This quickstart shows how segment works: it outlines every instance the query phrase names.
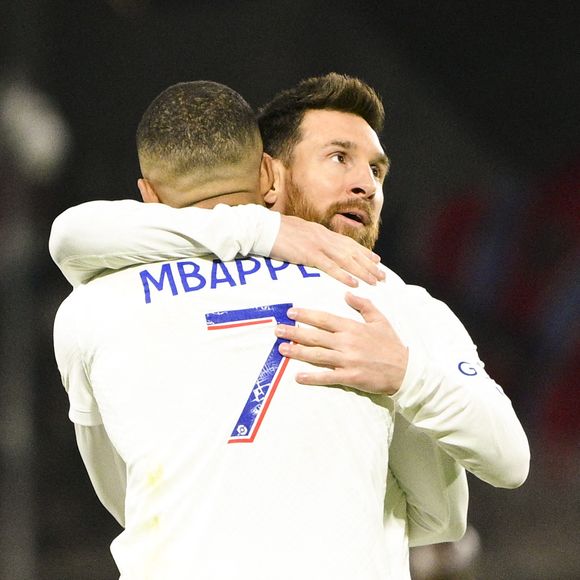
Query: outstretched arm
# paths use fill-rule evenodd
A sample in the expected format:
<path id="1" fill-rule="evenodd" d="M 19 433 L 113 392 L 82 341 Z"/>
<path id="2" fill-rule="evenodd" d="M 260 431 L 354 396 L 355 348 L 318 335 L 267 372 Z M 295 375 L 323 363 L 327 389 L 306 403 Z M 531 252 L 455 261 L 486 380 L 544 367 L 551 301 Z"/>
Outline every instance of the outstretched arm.
<path id="1" fill-rule="evenodd" d="M 297 382 L 320 385 L 340 384 L 368 392 L 391 395 L 396 402 L 396 409 L 410 424 L 425 434 L 461 465 L 481 479 L 495 486 L 511 488 L 521 485 L 528 475 L 530 454 L 527 438 L 509 400 L 502 390 L 485 372 L 474 345 L 461 323 L 443 303 L 433 299 L 426 292 L 409 288 L 405 306 L 407 327 L 410 338 L 408 351 L 387 319 L 369 300 L 347 295 L 348 304 L 362 315 L 363 323 L 318 311 L 298 309 L 289 312 L 289 317 L 308 326 L 279 326 L 276 334 L 293 342 L 280 345 L 280 351 L 286 356 L 315 364 L 328 370 L 298 374 Z"/>
<path id="2" fill-rule="evenodd" d="M 76 286 L 107 270 L 114 270 L 133 265 L 171 259 L 213 254 L 223 260 L 233 259 L 237 255 L 254 254 L 316 267 L 352 287 L 358 284 L 353 275 L 371 284 L 384 277 L 378 266 L 378 256 L 347 237 L 330 231 L 318 224 L 310 223 L 295 217 L 284 216 L 257 205 L 228 206 L 221 204 L 212 209 L 189 208 L 173 208 L 162 204 L 137 202 L 133 200 L 87 202 L 65 210 L 53 223 L 49 243 L 49 248 L 52 258 L 72 285 Z"/>

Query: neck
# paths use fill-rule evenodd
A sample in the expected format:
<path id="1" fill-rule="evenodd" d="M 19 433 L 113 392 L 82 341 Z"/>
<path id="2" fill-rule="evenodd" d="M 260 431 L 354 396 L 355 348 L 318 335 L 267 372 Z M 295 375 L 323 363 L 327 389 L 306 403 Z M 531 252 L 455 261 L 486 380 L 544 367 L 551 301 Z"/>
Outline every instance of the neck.
<path id="1" fill-rule="evenodd" d="M 260 187 L 258 176 L 237 176 L 205 180 L 201 182 L 192 180 L 182 179 L 177 182 L 169 183 L 153 183 L 154 190 L 161 202 L 174 207 L 188 207 L 193 206 L 205 208 L 211 208 L 220 203 L 226 203 L 230 205 L 236 205 L 249 203 L 264 204 L 259 191 Z"/>
<path id="2" fill-rule="evenodd" d="M 263 202 L 261 198 L 256 192 L 242 191 L 238 192 L 234 192 L 219 194 L 199 201 L 193 204 L 196 207 L 210 209 L 221 203 L 228 205 L 256 204 L 263 205 Z"/>

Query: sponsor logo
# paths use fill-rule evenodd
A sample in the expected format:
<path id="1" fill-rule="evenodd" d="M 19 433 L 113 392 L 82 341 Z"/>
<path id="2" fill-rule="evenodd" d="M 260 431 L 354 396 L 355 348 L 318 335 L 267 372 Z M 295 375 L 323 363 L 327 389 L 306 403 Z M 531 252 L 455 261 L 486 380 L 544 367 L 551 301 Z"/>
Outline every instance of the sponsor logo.
<path id="1" fill-rule="evenodd" d="M 461 373 L 467 376 L 474 376 L 478 374 L 476 369 L 468 362 L 464 361 L 463 361 L 458 364 L 458 368 Z"/>

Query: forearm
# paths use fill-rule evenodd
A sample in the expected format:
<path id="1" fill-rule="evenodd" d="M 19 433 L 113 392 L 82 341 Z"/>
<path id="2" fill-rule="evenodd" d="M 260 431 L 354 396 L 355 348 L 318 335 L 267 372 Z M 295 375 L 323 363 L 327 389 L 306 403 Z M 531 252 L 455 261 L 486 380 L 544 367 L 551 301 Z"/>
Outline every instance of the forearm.
<path id="1" fill-rule="evenodd" d="M 257 205 L 228 206 L 220 205 L 211 210 L 191 207 L 177 209 L 161 204 L 143 203 L 132 200 L 115 201 L 92 201 L 70 208 L 57 217 L 53 224 L 49 242 L 50 255 L 73 287 L 87 281 L 105 270 L 114 270 L 137 264 L 209 254 L 213 254 L 223 260 L 233 259 L 237 254 L 269 255 L 279 230 L 280 215 Z"/>
<path id="2" fill-rule="evenodd" d="M 440 445 L 445 452 L 477 477 L 497 487 L 515 488 L 522 484 L 528 475 L 530 454 L 527 438 L 509 400 L 491 378 L 487 376 L 482 366 L 473 367 L 477 374 L 465 378 L 460 371 L 438 366 L 416 351 L 411 350 L 407 372 L 401 389 L 394 397 L 398 410 L 405 419 Z"/>
<path id="3" fill-rule="evenodd" d="M 397 330 L 370 300 L 347 295 L 347 303 L 360 313 L 365 322 L 354 320 L 315 310 L 292 308 L 287 315 L 299 324 L 277 326 L 276 335 L 287 340 L 278 347 L 284 356 L 313 364 L 320 368 L 298 373 L 296 379 L 300 384 L 323 385 L 342 385 L 368 392 L 392 396 L 402 416 L 438 445 L 462 466 L 481 479 L 499 487 L 517 487 L 527 478 L 530 455 L 526 436 L 508 398 L 485 372 L 474 345 L 462 324 L 444 304 L 432 298 L 421 288 L 402 286 L 402 281 L 398 289 L 395 285 L 387 303 L 379 296 L 385 312 L 392 311 Z"/>

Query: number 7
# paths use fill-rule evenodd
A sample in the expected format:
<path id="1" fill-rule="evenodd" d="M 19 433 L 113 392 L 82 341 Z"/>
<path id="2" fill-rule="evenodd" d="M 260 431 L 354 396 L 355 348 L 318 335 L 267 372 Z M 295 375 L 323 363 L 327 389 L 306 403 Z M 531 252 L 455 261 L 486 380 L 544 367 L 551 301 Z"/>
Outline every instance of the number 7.
<path id="1" fill-rule="evenodd" d="M 253 443 L 277 387 L 288 363 L 288 359 L 279 353 L 278 348 L 281 343 L 287 341 L 277 338 L 262 368 L 230 437 L 227 443 Z M 285 303 L 237 310 L 223 311 L 205 314 L 207 326 L 209 331 L 268 323 L 274 320 L 278 323 L 294 325 L 294 321 L 288 318 L 287 311 L 293 304 Z"/>

